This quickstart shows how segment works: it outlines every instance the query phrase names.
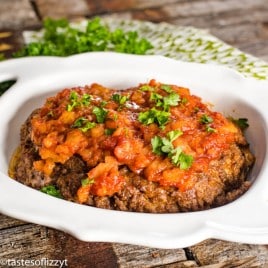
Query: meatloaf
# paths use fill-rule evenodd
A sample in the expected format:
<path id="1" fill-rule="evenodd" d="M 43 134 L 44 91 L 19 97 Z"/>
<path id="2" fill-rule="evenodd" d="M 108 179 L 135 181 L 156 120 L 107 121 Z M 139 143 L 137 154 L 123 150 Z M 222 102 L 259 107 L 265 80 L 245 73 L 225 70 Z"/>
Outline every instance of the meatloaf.
<path id="1" fill-rule="evenodd" d="M 49 189 L 57 193 L 59 197 L 82 204 L 108 209 L 137 212 L 164 213 L 199 211 L 223 205 L 236 199 L 248 189 L 250 185 L 247 176 L 254 162 L 254 157 L 240 127 L 236 124 L 237 120 L 230 119 L 215 111 L 199 97 L 191 94 L 189 89 L 174 85 L 169 85 L 152 80 L 147 83 L 142 83 L 132 88 L 120 90 L 105 87 L 95 83 L 87 86 L 62 89 L 56 96 L 48 98 L 43 106 L 33 112 L 22 126 L 20 145 L 12 162 L 10 173 L 15 180 L 43 192 Z"/>

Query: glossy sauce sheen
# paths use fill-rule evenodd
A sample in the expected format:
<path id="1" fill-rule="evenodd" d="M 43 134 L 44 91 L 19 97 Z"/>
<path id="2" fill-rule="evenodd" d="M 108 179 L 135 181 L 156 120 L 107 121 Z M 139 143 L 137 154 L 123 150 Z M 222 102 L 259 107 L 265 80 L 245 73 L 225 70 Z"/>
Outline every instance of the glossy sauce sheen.
<path id="1" fill-rule="evenodd" d="M 211 161 L 220 159 L 224 150 L 228 150 L 233 143 L 247 144 L 239 128 L 232 122 L 219 113 L 211 110 L 208 105 L 204 104 L 199 96 L 191 95 L 189 89 L 173 85 L 164 85 L 152 79 L 148 84 L 141 84 L 136 87 L 121 91 L 107 88 L 98 84 L 93 84 L 89 86 L 66 89 L 60 92 L 54 97 L 48 98 L 44 106 L 31 118 L 32 130 L 32 139 L 39 150 L 40 160 L 34 161 L 34 168 L 50 176 L 57 162 L 62 164 L 75 155 L 79 155 L 87 164 L 88 172 L 84 182 L 77 191 L 78 201 L 84 204 L 90 194 L 98 196 L 111 196 L 123 188 L 126 180 L 119 171 L 122 166 L 126 166 L 131 172 L 141 175 L 147 180 L 156 182 L 163 187 L 171 186 L 182 192 L 191 190 L 198 180 L 199 174 L 209 171 Z M 173 131 L 180 131 L 180 135 L 171 141 L 173 153 L 178 149 L 191 160 L 186 167 L 179 163 L 172 162 L 172 153 L 155 153 L 152 143 L 153 138 L 165 139 Z M 167 114 L 162 126 L 156 119 L 143 120 L 141 115 L 153 109 Z M 175 96 L 176 102 L 168 102 L 170 95 Z M 163 106 L 163 99 L 165 98 L 167 105 Z"/>

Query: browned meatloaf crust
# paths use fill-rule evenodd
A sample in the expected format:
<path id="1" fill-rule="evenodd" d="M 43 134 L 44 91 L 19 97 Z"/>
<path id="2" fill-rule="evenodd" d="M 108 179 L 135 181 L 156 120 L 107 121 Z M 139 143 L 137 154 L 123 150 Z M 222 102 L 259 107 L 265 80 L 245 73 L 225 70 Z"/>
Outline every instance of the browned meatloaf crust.
<path id="1" fill-rule="evenodd" d="M 112 195 L 100 196 L 90 194 L 85 204 L 101 208 L 128 211 L 158 213 L 165 213 L 194 211 L 203 210 L 219 206 L 230 202 L 237 198 L 249 188 L 250 183 L 246 178 L 249 170 L 252 166 L 254 160 L 247 143 L 238 141 L 231 145 L 229 149 L 222 152 L 220 159 L 213 160 L 209 163 L 210 167 L 209 174 L 199 173 L 198 179 L 193 188 L 187 191 L 179 191 L 176 187 L 161 185 L 157 182 L 144 178 L 143 173 L 137 173 L 133 172 L 125 165 L 120 165 L 119 170 L 119 175 L 125 178 L 124 187 Z M 52 173 L 49 177 L 42 172 L 36 170 L 33 166 L 34 161 L 39 160 L 38 147 L 34 144 L 31 136 L 32 128 L 31 119 L 40 110 L 36 110 L 27 120 L 23 125 L 21 129 L 21 140 L 19 158 L 14 171 L 16 180 L 20 182 L 36 189 L 40 189 L 46 185 L 55 185 L 59 190 L 64 199 L 77 202 L 77 192 L 81 185 L 81 180 L 86 177 L 89 170 L 86 163 L 80 155 L 76 154 L 71 157 L 64 163 L 56 163 Z"/>

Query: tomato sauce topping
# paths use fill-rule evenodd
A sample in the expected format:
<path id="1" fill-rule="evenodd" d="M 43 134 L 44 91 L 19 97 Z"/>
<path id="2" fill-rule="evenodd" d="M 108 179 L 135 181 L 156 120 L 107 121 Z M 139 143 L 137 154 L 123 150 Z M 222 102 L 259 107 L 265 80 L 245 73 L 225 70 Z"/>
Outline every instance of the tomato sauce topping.
<path id="1" fill-rule="evenodd" d="M 159 183 L 163 187 L 175 186 L 180 191 L 186 191 L 191 189 L 198 179 L 198 174 L 209 169 L 211 161 L 222 158 L 222 152 L 227 149 L 241 137 L 241 130 L 233 123 L 220 113 L 211 110 L 209 105 L 203 103 L 200 97 L 190 94 L 189 89 L 173 85 L 166 85 L 151 79 L 151 81 L 122 91 L 107 88 L 98 84 L 93 84 L 89 86 L 64 89 L 55 96 L 47 99 L 44 105 L 32 119 L 32 138 L 38 149 L 40 160 L 34 161 L 34 168 L 50 176 L 53 172 L 55 165 L 64 163 L 74 155 L 80 156 L 86 163 L 88 167 L 88 176 L 77 192 L 79 202 L 85 203 L 89 194 L 100 196 L 110 196 L 117 192 L 124 186 L 125 178 L 120 172 L 121 166 L 126 166 L 132 172 L 142 175 L 145 179 Z"/>

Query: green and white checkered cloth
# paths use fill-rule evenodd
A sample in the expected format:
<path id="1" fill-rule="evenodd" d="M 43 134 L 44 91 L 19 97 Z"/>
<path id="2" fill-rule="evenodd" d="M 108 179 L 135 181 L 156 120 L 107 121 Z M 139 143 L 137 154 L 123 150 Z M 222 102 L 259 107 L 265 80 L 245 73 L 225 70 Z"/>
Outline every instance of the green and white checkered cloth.
<path id="1" fill-rule="evenodd" d="M 223 65 L 238 71 L 246 77 L 252 77 L 263 80 L 268 79 L 268 63 L 253 56 L 245 53 L 240 50 L 229 45 L 212 35 L 208 31 L 192 27 L 179 26 L 166 23 L 155 23 L 143 21 L 118 19 L 110 16 L 102 17 L 102 22 L 108 26 L 112 30 L 119 28 L 125 31 L 136 31 L 141 38 L 145 38 L 151 42 L 154 47 L 146 52 L 150 55 L 161 55 L 182 61 L 202 63 L 206 63 Z M 28 32 L 24 35 L 26 44 L 39 36 L 30 32 Z M 87 21 L 82 21 L 76 24 L 77 27 L 82 28 L 86 25 Z"/>

